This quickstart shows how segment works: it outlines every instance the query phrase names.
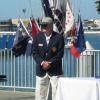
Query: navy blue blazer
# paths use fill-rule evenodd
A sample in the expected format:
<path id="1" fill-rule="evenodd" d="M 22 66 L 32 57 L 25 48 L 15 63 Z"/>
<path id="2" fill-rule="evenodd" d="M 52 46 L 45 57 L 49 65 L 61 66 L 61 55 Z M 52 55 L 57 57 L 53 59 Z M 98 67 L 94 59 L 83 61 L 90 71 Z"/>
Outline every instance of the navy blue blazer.
<path id="1" fill-rule="evenodd" d="M 35 38 L 33 42 L 33 57 L 36 62 L 36 72 L 37 76 L 43 76 L 47 73 L 52 76 L 59 75 L 63 74 L 62 73 L 62 59 L 64 52 L 64 37 L 61 35 L 55 32 L 53 32 L 48 45 L 47 46 L 46 38 L 44 34 L 45 33 L 40 32 Z M 51 62 L 51 66 L 48 70 L 44 70 L 41 65 L 42 61 L 46 61 L 44 60 L 49 61 Z"/>

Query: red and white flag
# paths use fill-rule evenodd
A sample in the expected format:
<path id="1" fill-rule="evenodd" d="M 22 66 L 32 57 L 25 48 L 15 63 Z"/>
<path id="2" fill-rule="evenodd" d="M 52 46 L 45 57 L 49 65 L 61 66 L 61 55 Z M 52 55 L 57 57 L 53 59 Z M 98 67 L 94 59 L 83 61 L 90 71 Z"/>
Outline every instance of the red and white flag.
<path id="1" fill-rule="evenodd" d="M 74 17 L 68 2 L 67 0 L 66 5 L 66 15 L 65 26 L 65 30 L 64 35 L 66 36 L 68 31 L 70 31 L 74 24 Z"/>

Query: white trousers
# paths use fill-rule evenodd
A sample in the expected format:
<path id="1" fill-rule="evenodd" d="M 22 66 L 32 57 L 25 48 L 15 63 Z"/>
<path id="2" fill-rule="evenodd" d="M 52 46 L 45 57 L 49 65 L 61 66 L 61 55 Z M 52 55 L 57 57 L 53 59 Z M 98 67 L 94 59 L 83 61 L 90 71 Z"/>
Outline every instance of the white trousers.
<path id="1" fill-rule="evenodd" d="M 44 77 L 40 77 L 36 76 L 36 90 L 35 94 L 36 92 L 35 96 L 35 100 L 55 100 L 55 98 L 57 87 L 58 80 L 58 76 L 49 76 L 47 73 Z"/>

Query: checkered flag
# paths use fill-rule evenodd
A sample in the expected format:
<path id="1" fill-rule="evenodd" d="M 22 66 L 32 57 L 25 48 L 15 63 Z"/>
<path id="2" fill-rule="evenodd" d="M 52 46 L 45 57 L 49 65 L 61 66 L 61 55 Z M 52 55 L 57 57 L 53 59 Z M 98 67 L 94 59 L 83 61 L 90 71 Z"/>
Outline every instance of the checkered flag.
<path id="1" fill-rule="evenodd" d="M 64 24 L 65 14 L 65 10 L 64 6 L 65 8 L 64 4 L 64 0 L 55 0 L 57 1 L 53 3 L 55 3 L 54 6 L 55 4 L 54 10 L 51 11 L 53 11 L 54 19 L 54 26 L 53 24 L 54 31 L 59 32 L 57 33 L 63 34 L 64 32 Z"/>

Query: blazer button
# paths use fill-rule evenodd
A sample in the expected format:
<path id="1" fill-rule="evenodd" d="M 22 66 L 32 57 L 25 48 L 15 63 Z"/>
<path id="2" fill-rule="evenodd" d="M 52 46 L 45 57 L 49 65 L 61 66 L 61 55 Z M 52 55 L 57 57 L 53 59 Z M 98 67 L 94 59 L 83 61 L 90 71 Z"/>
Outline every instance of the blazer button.
<path id="1" fill-rule="evenodd" d="M 46 57 L 48 54 L 49 53 L 46 53 Z"/>

